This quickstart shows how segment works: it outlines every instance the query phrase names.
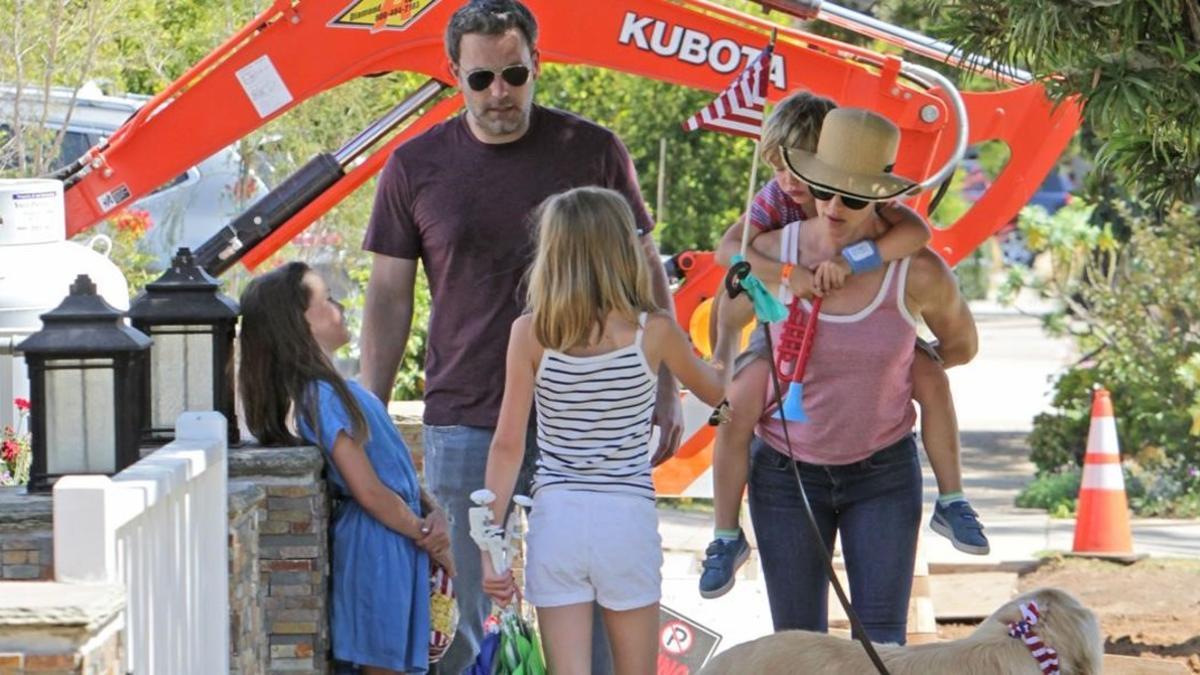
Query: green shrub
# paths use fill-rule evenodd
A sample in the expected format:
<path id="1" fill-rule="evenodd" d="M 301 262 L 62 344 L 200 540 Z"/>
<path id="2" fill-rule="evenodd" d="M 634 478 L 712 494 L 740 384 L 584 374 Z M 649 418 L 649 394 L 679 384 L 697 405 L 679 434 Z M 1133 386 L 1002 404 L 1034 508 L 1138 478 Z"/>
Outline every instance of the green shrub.
<path id="1" fill-rule="evenodd" d="M 1136 512 L 1147 515 L 1181 515 L 1200 511 L 1200 483 L 1195 475 L 1200 461 L 1200 227 L 1194 207 L 1182 205 L 1158 215 L 1133 214 L 1121 203 L 1114 208 L 1134 224 L 1128 244 L 1119 248 L 1108 224 L 1091 224 L 1092 206 L 1073 204 L 1052 217 L 1028 209 L 1021 222 L 1033 249 L 1050 252 L 1054 274 L 1040 282 L 1019 274 L 1010 279 L 1009 292 L 1027 284 L 1060 301 L 1065 311 L 1048 319 L 1048 326 L 1072 332 L 1085 359 L 1067 370 L 1055 383 L 1054 410 L 1036 417 L 1030 438 L 1031 458 L 1042 477 L 1080 466 L 1089 426 L 1091 390 L 1098 383 L 1111 391 L 1120 444 L 1130 475 L 1130 500 Z"/>
<path id="2" fill-rule="evenodd" d="M 1016 506 L 1024 508 L 1036 508 L 1045 509 L 1054 517 L 1064 518 L 1074 516 L 1082 472 L 1078 469 L 1065 470 L 1067 471 L 1041 474 L 1020 493 L 1016 499 Z"/>

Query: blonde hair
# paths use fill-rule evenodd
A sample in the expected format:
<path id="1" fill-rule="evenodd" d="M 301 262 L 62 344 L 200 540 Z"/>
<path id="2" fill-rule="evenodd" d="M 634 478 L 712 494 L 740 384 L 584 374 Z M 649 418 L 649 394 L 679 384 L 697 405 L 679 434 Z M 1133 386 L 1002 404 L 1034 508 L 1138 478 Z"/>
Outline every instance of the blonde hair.
<path id="1" fill-rule="evenodd" d="M 615 191 L 596 187 L 580 187 L 550 197 L 539 207 L 537 252 L 530 271 L 527 296 L 536 338 L 543 347 L 559 351 L 589 345 L 596 330 L 602 335 L 609 312 L 614 312 L 632 322 L 636 322 L 639 312 L 657 310 L 651 294 L 648 269 L 636 232 L 632 210 L 624 197 Z"/>
<path id="2" fill-rule="evenodd" d="M 837 107 L 833 101 L 804 91 L 800 91 L 787 96 L 778 103 L 765 123 L 760 141 L 760 156 L 766 161 L 770 162 L 779 149 L 785 147 L 815 152 L 824 118 L 827 113 Z"/>

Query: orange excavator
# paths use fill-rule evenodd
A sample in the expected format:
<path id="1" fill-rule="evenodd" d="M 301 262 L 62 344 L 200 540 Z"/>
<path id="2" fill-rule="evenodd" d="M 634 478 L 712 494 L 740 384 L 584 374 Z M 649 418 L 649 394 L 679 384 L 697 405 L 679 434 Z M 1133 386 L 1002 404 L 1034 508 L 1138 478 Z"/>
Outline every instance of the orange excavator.
<path id="1" fill-rule="evenodd" d="M 923 193 L 910 200 L 915 209 L 928 210 L 933 188 L 946 184 L 967 145 L 998 139 L 1010 148 L 1010 160 L 990 188 L 950 227 L 935 231 L 932 247 L 953 265 L 1013 218 L 1060 156 L 1080 122 L 1078 102 L 1051 103 L 1043 86 L 1021 71 L 966 54 L 951 46 L 821 0 L 758 0 L 759 4 L 786 17 L 826 21 L 915 53 L 992 75 L 1006 88 L 986 93 L 960 92 L 942 75 L 892 54 L 877 53 L 703 0 L 524 0 L 539 21 L 541 62 L 601 67 L 713 92 L 724 88 L 777 32 L 767 99 L 776 100 L 799 88 L 834 99 L 839 105 L 869 108 L 889 118 L 903 131 L 896 173 L 922 177 Z M 216 151 L 247 135 L 307 99 L 356 77 L 394 71 L 421 73 L 430 78 L 395 107 L 336 151 L 320 154 L 199 247 L 196 258 L 215 275 L 240 262 L 252 269 L 377 172 L 395 147 L 457 112 L 463 102 L 453 85 L 442 43 L 443 28 L 461 0 L 273 0 L 270 6 L 145 105 L 115 133 L 55 176 L 64 179 L 68 236 L 92 226 Z M 655 479 L 661 494 L 686 494 L 711 465 L 711 427 L 690 421 L 678 458 L 659 467 Z M 687 329 L 698 306 L 713 295 L 723 275 L 708 252 L 688 252 L 677 259 L 684 278 L 675 295 L 677 319 Z"/>

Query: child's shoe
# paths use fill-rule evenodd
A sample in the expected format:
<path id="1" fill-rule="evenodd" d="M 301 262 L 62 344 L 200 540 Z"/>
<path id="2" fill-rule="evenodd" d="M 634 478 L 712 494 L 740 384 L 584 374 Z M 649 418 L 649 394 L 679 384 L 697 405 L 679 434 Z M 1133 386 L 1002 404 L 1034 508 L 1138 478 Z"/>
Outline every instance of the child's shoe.
<path id="1" fill-rule="evenodd" d="M 702 564 L 703 569 L 699 582 L 700 595 L 707 599 L 717 598 L 728 592 L 734 585 L 736 572 L 749 558 L 750 548 L 743 532 L 739 530 L 738 537 L 734 542 L 719 538 L 713 540 L 706 549 L 706 557 Z"/>
<path id="2" fill-rule="evenodd" d="M 944 505 L 940 502 L 935 502 L 935 509 L 929 525 L 934 531 L 948 538 L 956 549 L 969 554 L 986 555 L 990 552 L 990 546 L 987 538 L 983 533 L 984 526 L 978 521 L 978 515 L 966 500 L 958 500 Z"/>

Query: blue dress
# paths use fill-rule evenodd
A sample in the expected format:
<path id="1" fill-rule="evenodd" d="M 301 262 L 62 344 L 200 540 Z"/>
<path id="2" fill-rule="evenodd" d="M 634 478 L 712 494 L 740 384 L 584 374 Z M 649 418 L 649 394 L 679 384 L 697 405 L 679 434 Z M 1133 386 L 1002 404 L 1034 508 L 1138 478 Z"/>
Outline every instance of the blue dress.
<path id="1" fill-rule="evenodd" d="M 334 516 L 333 531 L 331 628 L 334 658 L 350 663 L 418 673 L 427 671 L 430 634 L 430 563 L 427 555 L 414 541 L 390 529 L 362 509 L 352 496 L 334 461 L 328 461 L 327 473 L 334 495 L 343 499 Z M 410 453 L 380 400 L 352 380 L 346 383 L 364 415 L 370 437 L 364 449 L 381 482 L 397 493 L 416 513 L 420 514 L 419 484 Z M 317 383 L 318 436 L 302 419 L 297 423 L 302 437 L 330 454 L 339 431 L 351 432 L 351 419 L 332 386 L 323 381 Z"/>

